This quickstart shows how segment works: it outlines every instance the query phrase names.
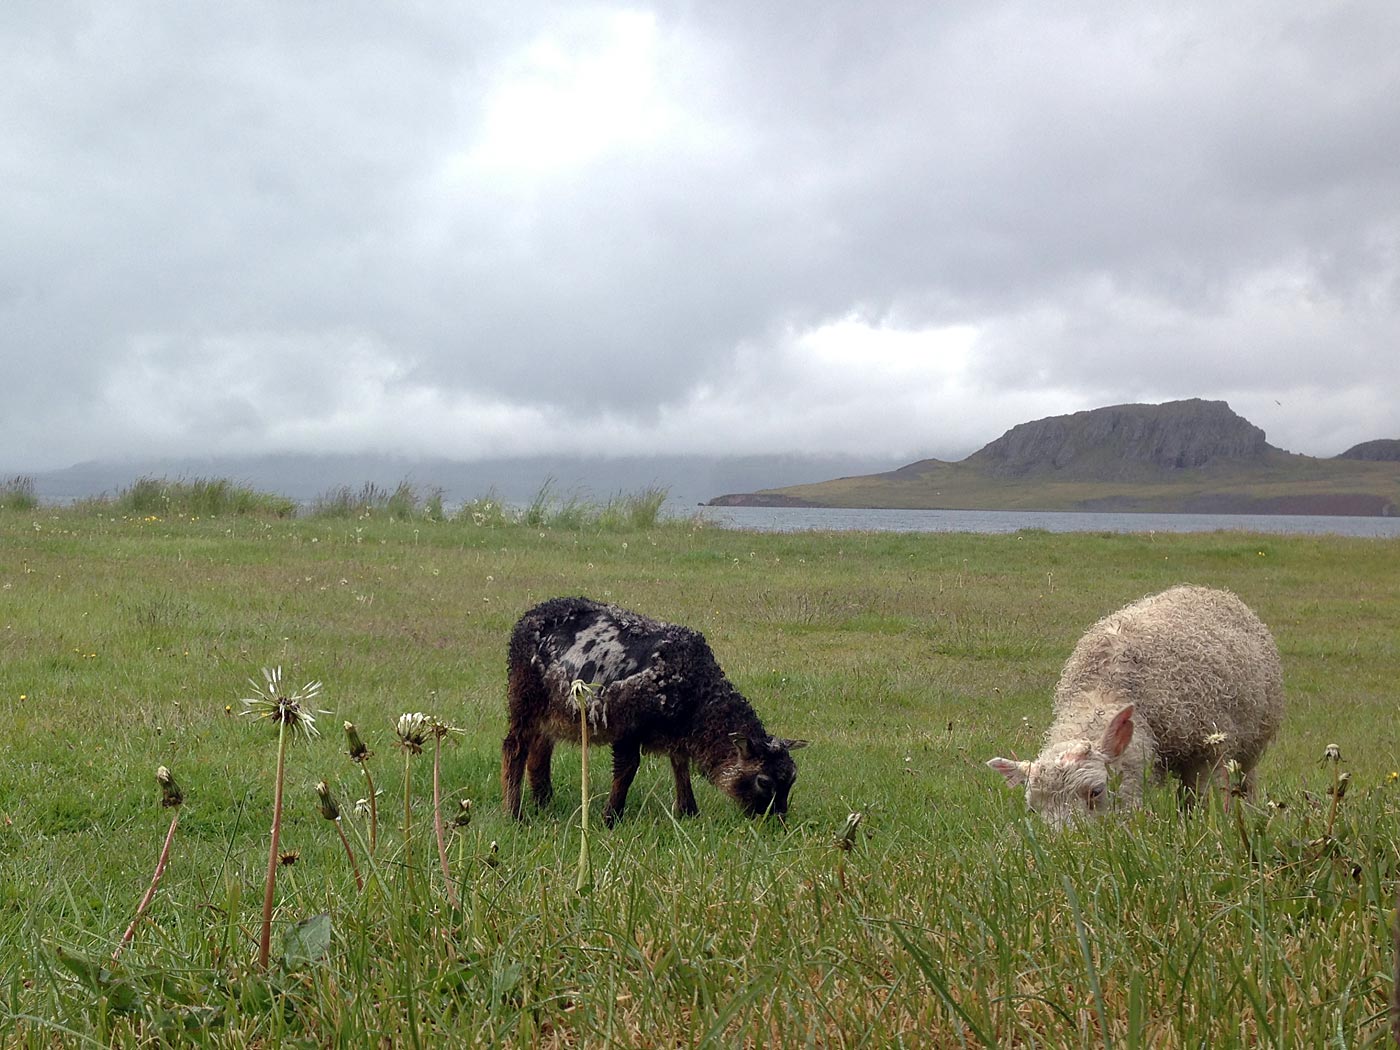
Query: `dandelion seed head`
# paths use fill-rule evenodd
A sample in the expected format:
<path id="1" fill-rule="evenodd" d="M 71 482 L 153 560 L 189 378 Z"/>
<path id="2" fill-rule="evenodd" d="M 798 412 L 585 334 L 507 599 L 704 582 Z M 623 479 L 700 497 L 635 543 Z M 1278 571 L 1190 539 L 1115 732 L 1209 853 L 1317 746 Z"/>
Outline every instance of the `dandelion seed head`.
<path id="1" fill-rule="evenodd" d="M 287 725 L 294 732 L 309 738 L 319 735 L 315 722 L 315 715 L 330 713 L 324 710 L 313 710 L 310 705 L 323 688 L 319 680 L 308 682 L 295 692 L 287 693 L 283 689 L 281 667 L 272 669 L 262 668 L 265 685 L 260 687 L 254 680 L 248 679 L 255 695 L 240 700 L 244 707 L 243 714 Z"/>
<path id="2" fill-rule="evenodd" d="M 401 746 L 412 754 L 421 753 L 431 730 L 432 718 L 422 712 L 402 713 L 396 722 L 395 731 Z"/>

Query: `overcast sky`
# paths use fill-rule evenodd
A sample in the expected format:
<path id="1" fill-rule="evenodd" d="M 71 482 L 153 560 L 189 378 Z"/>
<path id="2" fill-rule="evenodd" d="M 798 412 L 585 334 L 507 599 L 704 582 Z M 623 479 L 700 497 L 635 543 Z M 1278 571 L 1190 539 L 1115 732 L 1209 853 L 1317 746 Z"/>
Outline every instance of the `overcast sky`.
<path id="1" fill-rule="evenodd" d="M 554 452 L 834 452 L 958 459 L 1021 421 L 1110 404 L 1195 397 L 1225 400 L 1289 450 L 1330 456 L 1363 439 L 1400 436 L 1400 3 L 1374 2 L 951 3 L 369 3 L 120 3 L 5 0 L 0 30 L 0 467 L 36 471 L 101 457 L 367 450 L 464 458 Z"/>

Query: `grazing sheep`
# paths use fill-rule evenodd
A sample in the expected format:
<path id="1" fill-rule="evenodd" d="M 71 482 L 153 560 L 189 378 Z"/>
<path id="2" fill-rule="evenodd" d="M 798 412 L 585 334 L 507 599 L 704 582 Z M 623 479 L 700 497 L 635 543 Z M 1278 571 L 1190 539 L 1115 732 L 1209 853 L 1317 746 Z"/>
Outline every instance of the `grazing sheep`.
<path id="1" fill-rule="evenodd" d="M 1118 804 L 1133 808 L 1141 803 L 1144 777 L 1150 772 L 1158 782 L 1170 773 L 1181 781 L 1184 803 L 1189 806 L 1214 774 L 1231 761 L 1238 763 L 1246 793 L 1254 793 L 1256 765 L 1280 725 L 1284 708 L 1279 654 L 1269 630 L 1232 592 L 1193 586 L 1177 586 L 1138 601 L 1100 620 L 1080 639 L 1063 670 L 1053 699 L 1054 720 L 1039 756 L 1032 762 L 993 758 L 987 762 L 1013 787 L 1025 784 L 1027 803 L 1055 826 L 1109 808 L 1110 773 L 1122 782 L 1116 789 Z"/>
<path id="2" fill-rule="evenodd" d="M 670 756 L 676 787 L 675 813 L 684 817 L 698 812 L 690 781 L 690 763 L 752 816 L 786 813 L 797 770 L 789 752 L 807 742 L 771 737 L 748 702 L 727 679 L 701 633 L 584 598 L 554 598 L 527 611 L 516 624 L 509 646 L 508 731 L 502 746 L 502 782 L 506 812 L 521 817 L 521 781 L 528 770 L 533 796 L 541 806 L 552 798 L 551 757 L 557 740 L 580 741 L 580 709 L 570 690 L 575 679 L 591 684 L 595 692 L 586 702 L 590 742 L 612 745 L 614 779 L 603 819 L 610 827 L 621 814 L 643 750 Z"/>

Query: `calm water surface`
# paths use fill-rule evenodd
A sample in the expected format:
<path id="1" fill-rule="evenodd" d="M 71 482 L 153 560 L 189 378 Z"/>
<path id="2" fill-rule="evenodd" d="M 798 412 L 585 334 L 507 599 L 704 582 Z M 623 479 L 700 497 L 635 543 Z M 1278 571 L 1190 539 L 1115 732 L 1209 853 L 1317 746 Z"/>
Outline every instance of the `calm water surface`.
<path id="1" fill-rule="evenodd" d="M 1237 531 L 1259 533 L 1326 534 L 1362 537 L 1400 537 L 1400 517 L 1384 517 L 1061 512 L 725 507 L 703 507 L 702 516 L 722 526 L 761 531 L 849 530 L 862 531 L 1011 533 L 1024 529 L 1040 529 L 1052 532 L 1114 532 L 1118 533 Z"/>

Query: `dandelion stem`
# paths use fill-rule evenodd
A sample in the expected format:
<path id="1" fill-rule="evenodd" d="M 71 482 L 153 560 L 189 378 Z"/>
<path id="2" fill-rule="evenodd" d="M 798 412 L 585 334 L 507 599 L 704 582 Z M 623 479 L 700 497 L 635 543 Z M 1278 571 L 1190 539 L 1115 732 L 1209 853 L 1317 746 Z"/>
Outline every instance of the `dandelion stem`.
<path id="1" fill-rule="evenodd" d="M 270 839 L 269 854 L 259 943 L 258 968 L 263 971 L 267 968 L 270 954 L 271 927 L 279 853 L 280 827 L 283 803 L 283 788 L 286 746 L 286 721 L 278 720 L 278 752 L 274 791 L 274 806 Z"/>
<path id="2" fill-rule="evenodd" d="M 364 884 L 359 867 L 352 849 L 340 820 L 335 820 L 335 826 L 343 845 L 352 868 L 358 890 L 363 891 Z"/>
<path id="3" fill-rule="evenodd" d="M 1397 1046 L 1400 1047 L 1400 891 L 1398 891 L 1393 922 L 1393 939 L 1394 951 L 1391 1001 L 1389 1006 L 1391 1033 Z"/>
<path id="4" fill-rule="evenodd" d="M 411 750 L 405 749 L 405 761 L 403 799 L 404 818 L 403 825 L 403 845 L 404 865 L 409 889 L 411 894 L 413 887 L 413 870 L 411 850 L 411 762 L 412 754 Z"/>
<path id="5" fill-rule="evenodd" d="M 440 780 L 439 776 L 442 745 L 442 733 L 435 733 L 433 769 L 433 798 L 434 822 L 439 858 L 450 903 L 454 909 L 460 906 L 455 884 L 451 876 L 447 853 L 445 832 L 441 809 Z"/>
<path id="6" fill-rule="evenodd" d="M 571 689 L 580 712 L 581 756 L 581 831 L 580 848 L 575 893 L 583 893 L 592 883 L 591 859 L 589 845 L 589 826 L 588 699 L 592 689 L 584 683 L 575 680 Z"/>
<path id="7" fill-rule="evenodd" d="M 368 848 L 369 852 L 372 856 L 377 848 L 377 804 L 374 784 L 366 761 L 359 762 L 367 785 L 367 794 L 369 806 L 369 837 Z"/>
<path id="8" fill-rule="evenodd" d="M 1331 763 L 1333 781 L 1329 811 L 1326 829 L 1326 837 L 1331 838 L 1333 834 L 1339 803 L 1341 798 L 1340 779 L 1337 761 Z"/>
<path id="9" fill-rule="evenodd" d="M 122 951 L 131 941 L 145 911 L 153 898 L 168 862 L 171 847 L 179 819 L 180 810 L 176 807 L 150 884 L 139 904 L 134 916 L 115 950 L 112 954 L 112 959 L 116 960 Z"/>

